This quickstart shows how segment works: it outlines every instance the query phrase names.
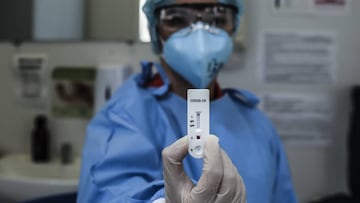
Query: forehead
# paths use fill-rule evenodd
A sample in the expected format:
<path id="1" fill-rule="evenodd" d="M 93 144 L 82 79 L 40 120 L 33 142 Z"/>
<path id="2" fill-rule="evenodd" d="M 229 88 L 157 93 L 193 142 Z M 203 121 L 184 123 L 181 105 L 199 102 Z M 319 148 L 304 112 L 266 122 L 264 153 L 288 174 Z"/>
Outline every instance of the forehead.
<path id="1" fill-rule="evenodd" d="M 217 0 L 175 0 L 176 5 L 177 4 L 192 3 L 217 3 Z"/>

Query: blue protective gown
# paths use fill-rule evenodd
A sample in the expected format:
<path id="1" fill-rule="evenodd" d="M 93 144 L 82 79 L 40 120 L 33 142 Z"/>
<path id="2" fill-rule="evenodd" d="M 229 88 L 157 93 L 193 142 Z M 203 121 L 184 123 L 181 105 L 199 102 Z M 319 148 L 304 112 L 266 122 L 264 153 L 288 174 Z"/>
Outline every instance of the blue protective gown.
<path id="1" fill-rule="evenodd" d="M 134 203 L 151 202 L 164 196 L 164 184 L 162 170 L 161 150 L 186 134 L 187 105 L 186 100 L 169 91 L 169 83 L 160 66 L 156 64 L 160 72 L 164 85 L 157 87 L 151 87 L 144 85 L 152 78 L 151 63 L 143 62 L 143 71 L 127 80 L 106 105 L 93 119 L 88 126 L 86 140 L 83 151 L 81 175 L 79 186 L 78 203 L 110 203 L 114 202 L 125 203 L 129 202 Z M 290 176 L 287 160 L 278 136 L 268 119 L 256 108 L 257 98 L 249 92 L 230 89 L 224 89 L 222 97 L 211 102 L 210 107 L 210 133 L 219 136 L 221 146 L 226 152 L 236 166 L 245 183 L 248 203 L 292 203 L 297 202 Z M 187 156 L 184 161 L 184 167 L 189 177 L 195 181 L 200 178 L 202 167 L 202 161 Z"/>

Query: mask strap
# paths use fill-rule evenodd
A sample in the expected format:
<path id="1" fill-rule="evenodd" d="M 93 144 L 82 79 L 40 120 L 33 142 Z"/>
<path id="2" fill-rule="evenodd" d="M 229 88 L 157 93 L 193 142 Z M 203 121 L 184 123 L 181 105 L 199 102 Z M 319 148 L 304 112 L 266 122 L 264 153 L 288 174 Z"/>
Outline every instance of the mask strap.
<path id="1" fill-rule="evenodd" d="M 160 75 L 161 78 L 164 84 L 160 87 L 154 89 L 153 92 L 155 94 L 159 96 L 161 96 L 168 92 L 170 86 L 170 82 L 162 66 L 158 63 L 154 63 L 156 69 Z"/>
<path id="2" fill-rule="evenodd" d="M 160 36 L 159 34 L 158 37 L 160 43 L 163 48 L 165 44 L 165 40 L 161 37 Z"/>
<path id="3" fill-rule="evenodd" d="M 135 78 L 138 84 L 139 85 L 144 87 L 145 85 L 146 87 L 147 82 L 151 80 L 152 74 L 152 62 L 146 61 L 142 61 L 140 62 L 141 68 L 141 73 L 136 76 L 136 78 Z"/>
<path id="4" fill-rule="evenodd" d="M 161 78 L 163 82 L 163 85 L 160 87 L 149 87 L 154 94 L 160 96 L 161 96 L 168 92 L 170 84 L 169 80 L 167 77 L 165 72 L 163 68 L 159 63 L 155 63 L 147 61 L 141 61 L 141 69 L 142 69 L 141 73 L 137 75 L 136 80 L 139 85 L 143 87 L 145 87 L 152 78 L 153 76 L 152 66 L 153 67 L 154 65 Z"/>

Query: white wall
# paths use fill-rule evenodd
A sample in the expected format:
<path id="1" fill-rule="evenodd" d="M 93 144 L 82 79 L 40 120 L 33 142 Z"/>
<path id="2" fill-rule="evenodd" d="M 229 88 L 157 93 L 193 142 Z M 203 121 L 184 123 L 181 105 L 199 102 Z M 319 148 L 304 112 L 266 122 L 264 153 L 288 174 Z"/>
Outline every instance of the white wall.
<path id="1" fill-rule="evenodd" d="M 138 69 L 138 62 L 143 58 L 154 59 L 149 46 L 146 44 L 137 44 L 131 47 L 124 43 L 112 43 L 71 43 L 63 44 L 51 43 L 33 44 L 31 43 L 22 45 L 20 48 L 14 48 L 11 44 L 5 43 L 0 43 L 0 86 L 1 94 L 0 107 L 1 111 L 0 122 L 0 151 L 11 152 L 29 152 L 30 148 L 30 134 L 33 124 L 32 120 L 35 114 L 40 113 L 44 113 L 50 115 L 49 108 L 41 109 L 34 109 L 23 106 L 18 103 L 14 95 L 14 86 L 15 82 L 11 71 L 11 58 L 14 53 L 45 53 L 48 58 L 48 66 L 50 69 L 55 67 L 64 65 L 75 66 L 94 66 L 102 62 L 115 63 L 133 63 Z M 68 141 L 74 144 L 76 153 L 79 154 L 88 120 L 84 119 L 70 119 L 50 118 L 50 125 L 52 132 L 53 144 L 54 146 L 53 153 L 58 153 L 61 143 Z"/>
<path id="2" fill-rule="evenodd" d="M 247 35 L 249 44 L 245 69 L 235 71 L 223 72 L 221 79 L 223 85 L 234 86 L 249 89 L 259 94 L 265 92 L 290 92 L 307 93 L 326 94 L 331 95 L 336 104 L 336 111 L 335 136 L 330 146 L 324 148 L 302 147 L 286 146 L 294 181 L 298 196 L 302 201 L 307 200 L 311 197 L 341 191 L 346 191 L 346 137 L 348 130 L 350 104 L 349 95 L 350 87 L 355 84 L 360 84 L 360 22 L 359 24 L 360 15 L 358 11 L 360 8 L 360 1 L 354 0 L 352 6 L 352 12 L 347 15 L 338 16 L 324 15 L 312 16 L 302 15 L 281 15 L 275 16 L 269 10 L 269 5 L 265 2 L 271 2 L 262 0 L 254 1 L 250 1 L 248 10 L 249 16 L 249 31 Z M 256 62 L 256 35 L 263 30 L 315 30 L 335 31 L 338 36 L 338 58 L 337 83 L 333 85 L 312 86 L 300 85 L 262 85 L 255 80 L 257 71 Z"/>
<path id="3" fill-rule="evenodd" d="M 250 1 L 248 10 L 249 16 L 246 59 L 244 68 L 232 67 L 222 72 L 220 78 L 222 85 L 249 89 L 259 94 L 268 91 L 280 92 L 285 91 L 308 93 L 326 93 L 331 95 L 337 103 L 336 118 L 336 135 L 332 144 L 324 148 L 286 146 L 297 194 L 302 201 L 307 200 L 315 195 L 321 195 L 346 190 L 346 147 L 346 136 L 348 128 L 348 120 L 350 108 L 349 95 L 350 86 L 356 83 L 360 84 L 360 38 L 360 27 L 358 22 L 360 5 L 360 1 L 354 0 L 351 14 L 342 16 L 319 16 L 315 17 L 305 16 L 283 18 L 271 15 L 265 0 Z M 338 80 L 335 85 L 321 86 L 300 86 L 262 85 L 256 81 L 256 37 L 259 32 L 268 29 L 279 29 L 332 30 L 338 32 Z M 11 152 L 28 152 L 30 148 L 30 133 L 33 115 L 42 111 L 25 108 L 17 104 L 13 92 L 13 83 L 10 65 L 11 55 L 18 52 L 26 52 L 47 53 L 49 60 L 49 68 L 59 65 L 95 65 L 101 61 L 109 61 L 130 62 L 136 65 L 140 59 L 155 59 L 150 50 L 150 46 L 146 44 L 137 44 L 130 49 L 126 44 L 116 42 L 110 43 L 69 43 L 65 44 L 49 43 L 38 44 L 32 43 L 25 44 L 18 49 L 7 43 L 0 43 L 0 130 L 0 151 Z M 50 118 L 54 149 L 54 153 L 58 152 L 60 143 L 64 141 L 71 141 L 75 147 L 75 152 L 80 153 L 84 136 L 87 120 L 77 119 L 68 120 L 55 118 Z"/>

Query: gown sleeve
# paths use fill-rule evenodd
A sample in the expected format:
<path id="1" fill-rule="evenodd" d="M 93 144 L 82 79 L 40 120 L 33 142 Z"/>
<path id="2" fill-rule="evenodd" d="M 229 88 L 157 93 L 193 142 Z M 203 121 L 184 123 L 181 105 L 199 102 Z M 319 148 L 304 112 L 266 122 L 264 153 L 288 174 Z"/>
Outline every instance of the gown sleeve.
<path id="1" fill-rule="evenodd" d="M 144 122 L 134 120 L 128 111 L 122 110 L 115 113 L 108 110 L 103 110 L 97 114 L 88 126 L 85 144 L 83 149 L 81 175 L 80 178 L 77 203 L 88 203 L 92 202 L 101 203 L 136 203 L 151 202 L 164 197 L 164 183 L 162 173 L 161 152 L 162 148 L 156 139 L 152 139 L 151 133 L 145 131 Z"/>
<path id="2" fill-rule="evenodd" d="M 293 187 L 289 166 L 285 152 L 279 137 L 277 133 L 275 133 L 275 135 L 273 139 L 273 145 L 275 149 L 276 157 L 276 175 L 273 190 L 273 194 L 274 194 L 273 198 L 272 203 L 297 203 L 298 201 Z"/>

